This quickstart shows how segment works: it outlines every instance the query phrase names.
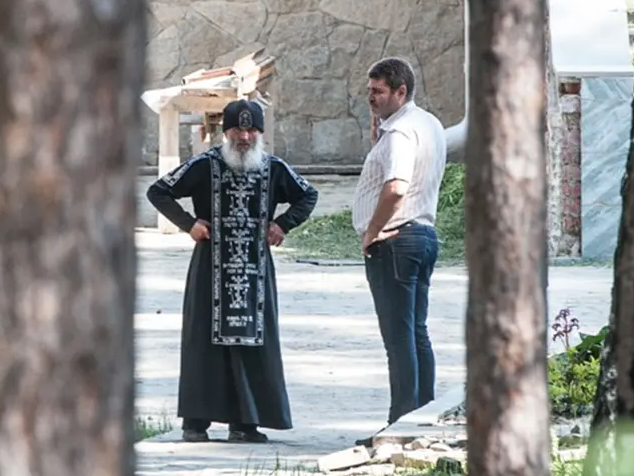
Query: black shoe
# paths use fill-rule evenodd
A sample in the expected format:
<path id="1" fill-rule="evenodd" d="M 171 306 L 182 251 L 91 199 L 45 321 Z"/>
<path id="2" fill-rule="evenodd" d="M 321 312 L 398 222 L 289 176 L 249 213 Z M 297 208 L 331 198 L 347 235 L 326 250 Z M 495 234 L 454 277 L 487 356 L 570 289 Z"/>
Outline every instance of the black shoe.
<path id="1" fill-rule="evenodd" d="M 184 430 L 182 437 L 185 442 L 209 442 L 209 437 L 206 431 Z"/>
<path id="2" fill-rule="evenodd" d="M 229 431 L 228 441 L 231 442 L 260 443 L 268 443 L 268 437 L 264 434 L 254 429 L 242 430 L 233 430 L 233 429 Z"/>
<path id="3" fill-rule="evenodd" d="M 355 441 L 355 445 L 358 446 L 364 446 L 370 449 L 373 445 L 373 440 L 374 436 L 371 436 L 366 438 L 357 440 Z"/>
<path id="4" fill-rule="evenodd" d="M 375 436 L 382 432 L 390 426 L 390 422 L 388 424 L 376 432 L 372 436 L 362 439 L 356 440 L 355 443 L 356 446 L 364 446 L 370 449 L 373 445 L 373 440 Z"/>

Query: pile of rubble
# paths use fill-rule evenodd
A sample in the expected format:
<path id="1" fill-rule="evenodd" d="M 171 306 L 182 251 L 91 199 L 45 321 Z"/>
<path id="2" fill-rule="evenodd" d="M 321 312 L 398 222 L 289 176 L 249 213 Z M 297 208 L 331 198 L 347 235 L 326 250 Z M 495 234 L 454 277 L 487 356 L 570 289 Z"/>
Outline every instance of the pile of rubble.
<path id="1" fill-rule="evenodd" d="M 374 436 L 372 448 L 357 446 L 321 457 L 317 463 L 320 472 L 345 476 L 359 475 L 386 476 L 412 469 L 431 471 L 446 475 L 462 475 L 466 474 L 467 448 L 467 433 L 466 406 L 464 396 L 465 386 L 460 386 L 449 391 L 440 399 L 423 408 L 411 413 Z M 576 460 L 584 457 L 586 449 L 583 442 L 589 431 L 589 423 L 579 420 L 554 422 L 551 426 L 552 457 L 561 460 Z M 565 440 L 566 446 L 570 446 L 577 442 L 579 447 L 564 449 L 560 449 L 559 444 Z"/>
<path id="2" fill-rule="evenodd" d="M 417 438 L 410 442 L 404 444 L 387 442 L 378 444 L 373 448 L 358 446 L 322 457 L 318 462 L 318 467 L 321 472 L 337 472 L 337 474 L 353 475 L 358 474 L 378 476 L 392 474 L 399 468 L 433 469 L 444 474 L 464 474 L 464 465 L 466 461 L 466 435 L 459 434 L 446 438 L 429 436 Z"/>
<path id="3" fill-rule="evenodd" d="M 462 475 L 466 474 L 467 448 L 467 440 L 466 431 L 456 432 L 459 427 L 455 427 L 445 435 L 438 434 L 416 438 L 404 444 L 405 439 L 391 441 L 387 440 L 376 439 L 373 448 L 358 446 L 324 456 L 318 460 L 318 468 L 320 472 L 346 476 L 387 476 L 406 469 L 430 470 L 445 475 Z M 551 436 L 553 444 L 552 452 L 553 456 L 562 461 L 581 459 L 585 457 L 586 450 L 585 446 L 560 450 L 558 443 L 560 439 L 553 428 Z"/>

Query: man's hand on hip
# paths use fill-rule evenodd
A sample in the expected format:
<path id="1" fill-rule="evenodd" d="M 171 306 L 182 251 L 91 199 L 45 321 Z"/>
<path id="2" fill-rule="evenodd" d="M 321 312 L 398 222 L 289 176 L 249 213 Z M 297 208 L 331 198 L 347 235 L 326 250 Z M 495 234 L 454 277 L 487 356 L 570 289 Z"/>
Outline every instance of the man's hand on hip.
<path id="1" fill-rule="evenodd" d="M 199 242 L 210 239 L 210 230 L 211 224 L 204 220 L 198 219 L 189 232 L 190 235 L 194 241 Z"/>
<path id="2" fill-rule="evenodd" d="M 377 234 L 375 234 L 369 231 L 365 232 L 362 239 L 362 251 L 363 255 L 367 257 L 371 257 L 367 249 L 373 244 L 377 242 L 380 242 L 393 237 L 397 235 L 400 232 L 397 230 L 392 230 L 390 231 L 382 231 Z"/>
<path id="3" fill-rule="evenodd" d="M 285 233 L 277 223 L 274 222 L 270 224 L 269 229 L 268 238 L 268 242 L 270 246 L 278 246 L 282 244 L 285 238 Z"/>

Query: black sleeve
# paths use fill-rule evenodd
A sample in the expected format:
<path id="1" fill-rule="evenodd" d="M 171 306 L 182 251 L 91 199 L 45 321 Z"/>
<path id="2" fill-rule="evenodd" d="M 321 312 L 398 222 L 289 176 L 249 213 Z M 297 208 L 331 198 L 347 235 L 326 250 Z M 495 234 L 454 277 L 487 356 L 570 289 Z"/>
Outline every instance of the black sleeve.
<path id="1" fill-rule="evenodd" d="M 281 172 L 278 184 L 281 190 L 279 192 L 283 202 L 291 204 L 288 210 L 279 216 L 274 220 L 286 234 L 307 220 L 315 208 L 318 198 L 318 191 L 305 179 L 292 170 L 292 168 L 281 161 L 280 166 Z"/>
<path id="2" fill-rule="evenodd" d="M 151 204 L 164 216 L 181 230 L 185 232 L 189 232 L 197 220 L 178 203 L 177 199 L 187 197 L 191 197 L 193 192 L 204 177 L 205 169 L 205 165 L 208 165 L 208 159 L 197 156 L 190 159 L 166 174 L 151 185 L 148 189 L 146 195 Z"/>

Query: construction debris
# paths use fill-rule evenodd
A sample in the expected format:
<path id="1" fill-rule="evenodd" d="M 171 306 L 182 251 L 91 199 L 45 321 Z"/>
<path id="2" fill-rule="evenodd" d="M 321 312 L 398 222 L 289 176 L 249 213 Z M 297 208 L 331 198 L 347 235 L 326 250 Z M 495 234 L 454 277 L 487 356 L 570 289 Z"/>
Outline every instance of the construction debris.
<path id="1" fill-rule="evenodd" d="M 440 474 L 463 475 L 465 471 L 467 458 L 467 441 L 466 434 L 444 437 L 419 437 L 405 444 L 391 443 L 378 443 L 373 448 L 355 447 L 322 457 L 318 462 L 318 467 L 321 472 L 345 476 L 369 475 L 378 476 L 385 476 L 403 473 L 399 470 L 424 470 L 434 471 Z M 563 461 L 578 459 L 585 457 L 586 448 L 581 448 L 561 450 L 553 449 L 553 456 Z"/>
<path id="2" fill-rule="evenodd" d="M 236 100 L 247 99 L 259 103 L 264 111 L 265 131 L 263 135 L 264 151 L 273 153 L 274 137 L 274 121 L 273 104 L 270 93 L 275 69 L 275 57 L 265 56 L 263 47 L 236 61 L 233 65 L 195 71 L 183 77 L 179 85 L 161 89 L 150 90 L 143 93 L 142 98 L 149 108 L 159 115 L 159 142 L 158 175 L 161 176 L 178 166 L 182 160 L 180 156 L 180 125 L 184 123 L 192 126 L 192 153 L 197 154 L 210 147 L 221 129 L 222 119 L 222 112 L 226 105 Z M 158 222 L 159 231 L 163 233 L 177 233 L 179 229 L 159 213 Z M 198 125 L 193 117 L 196 113 L 199 118 Z M 186 119 L 181 118 L 186 114 Z"/>
<path id="3" fill-rule="evenodd" d="M 362 465 L 369 462 L 371 459 L 370 453 L 366 447 L 362 446 L 357 446 L 355 447 L 344 450 L 321 457 L 318 461 L 318 467 L 320 471 L 325 472 L 348 469 L 353 467 Z"/>
<path id="4" fill-rule="evenodd" d="M 247 98 L 260 101 L 263 107 L 270 105 L 270 91 L 275 69 L 275 58 L 271 56 L 263 56 L 264 49 L 260 49 L 236 61 L 233 65 L 210 69 L 201 69 L 193 72 L 181 78 L 180 85 L 159 89 L 145 91 L 142 96 L 143 101 L 158 115 L 164 107 L 172 107 L 182 112 L 196 112 L 214 115 L 219 115 L 227 103 L 240 98 Z"/>

